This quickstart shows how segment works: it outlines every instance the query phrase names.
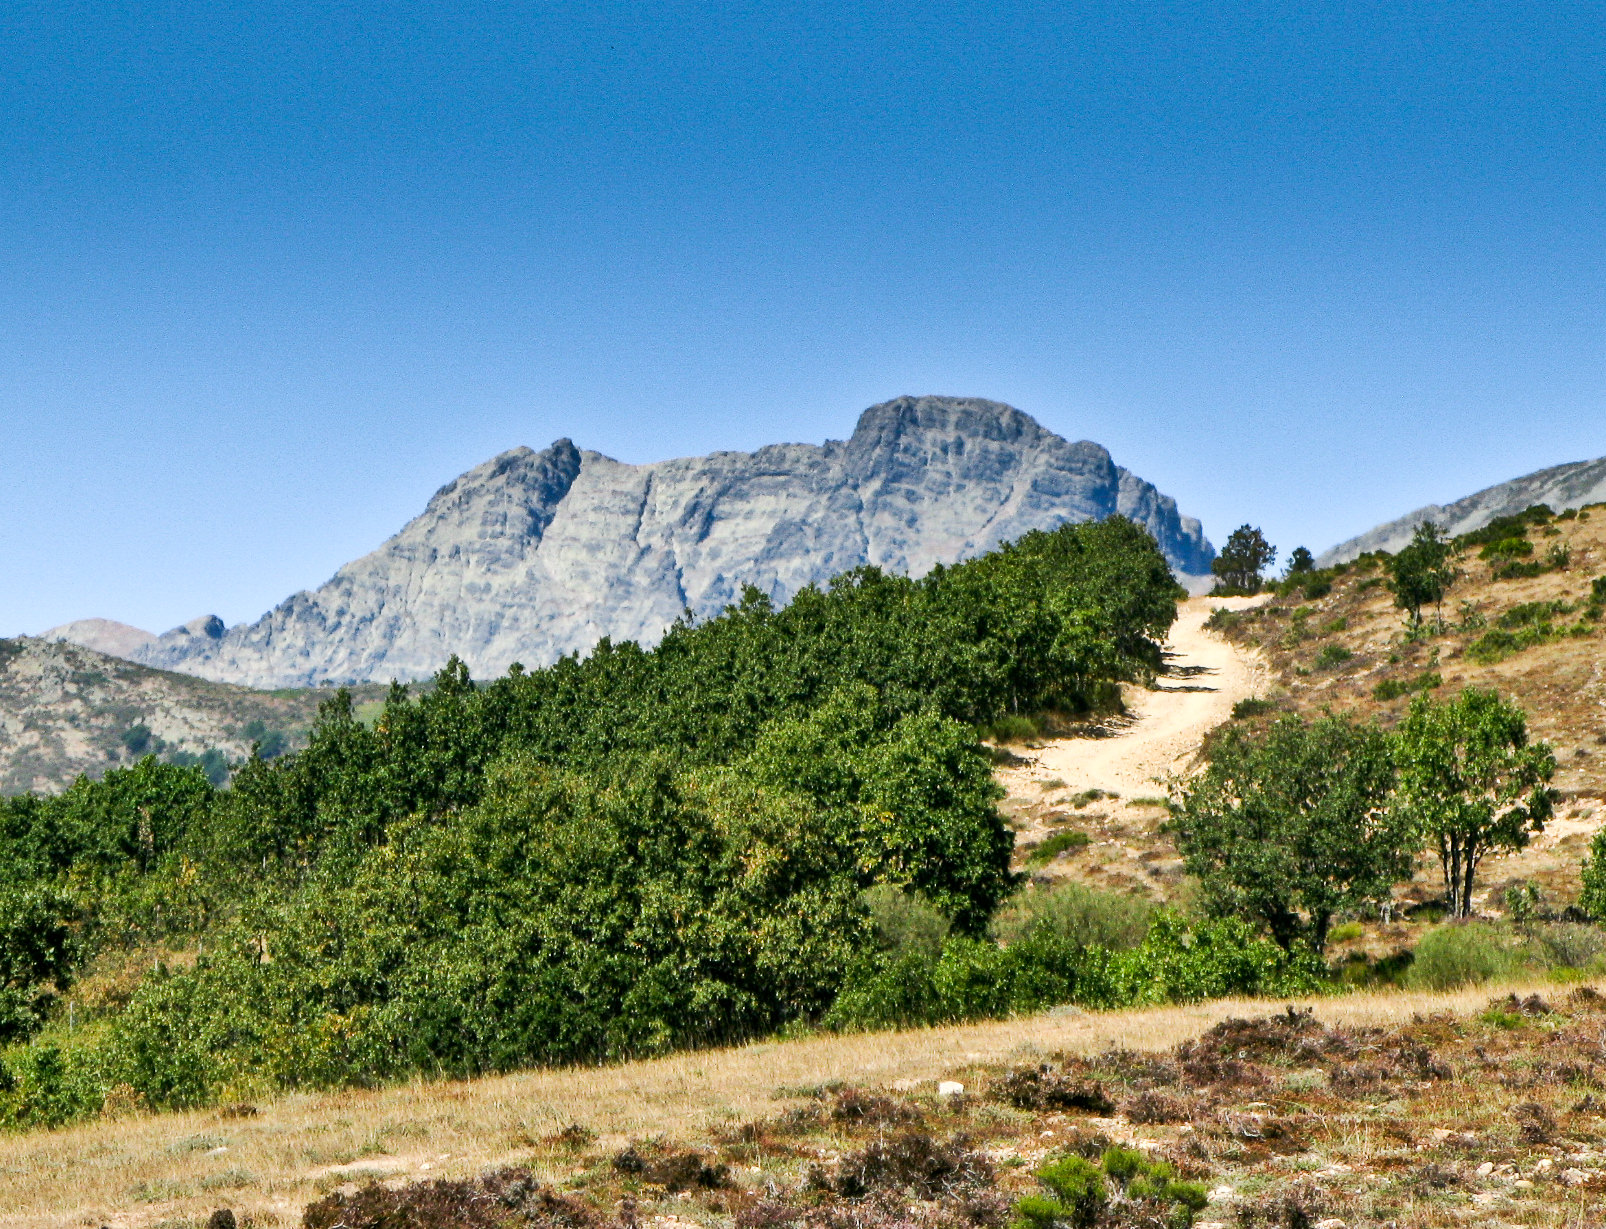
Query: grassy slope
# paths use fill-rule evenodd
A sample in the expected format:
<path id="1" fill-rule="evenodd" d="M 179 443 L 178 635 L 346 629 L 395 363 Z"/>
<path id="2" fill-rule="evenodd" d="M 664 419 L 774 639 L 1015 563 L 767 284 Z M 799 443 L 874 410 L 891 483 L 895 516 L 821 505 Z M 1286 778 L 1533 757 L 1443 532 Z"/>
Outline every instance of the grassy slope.
<path id="1" fill-rule="evenodd" d="M 1409 706 L 1410 695 L 1379 701 L 1373 691 L 1385 680 L 1411 681 L 1435 671 L 1443 680 L 1438 695 L 1449 695 L 1469 684 L 1495 688 L 1527 710 L 1531 736 L 1548 741 L 1556 751 L 1561 802 L 1548 831 L 1521 855 L 1489 860 L 1480 876 L 1484 908 L 1496 908 L 1507 883 L 1533 879 L 1556 908 L 1573 900 L 1579 886 L 1578 865 L 1606 813 L 1606 621 L 1585 637 L 1567 637 L 1523 650 L 1491 665 L 1469 659 L 1466 649 L 1483 632 L 1473 628 L 1406 644 L 1401 612 L 1394 607 L 1381 570 L 1342 576 L 1328 596 L 1311 603 L 1296 597 L 1275 600 L 1238 620 L 1227 634 L 1264 652 L 1275 679 L 1271 694 L 1278 705 L 1312 715 L 1328 708 L 1393 724 Z M 1555 537 L 1534 529 L 1529 535 L 1540 555 L 1555 543 L 1569 546 L 1572 560 L 1569 569 L 1523 580 L 1496 581 L 1472 551 L 1461 562 L 1462 576 L 1445 600 L 1444 617 L 1453 627 L 1461 621 L 1466 603 L 1492 627 L 1502 613 L 1521 603 L 1561 600 L 1581 605 L 1593 578 L 1606 572 L 1606 511 L 1596 511 L 1589 520 L 1559 523 Z M 1349 660 L 1323 669 L 1317 662 L 1325 647 L 1335 645 L 1351 653 Z M 1431 876 L 1423 876 L 1412 894 L 1421 900 L 1440 891 Z M 1557 624 L 1578 622 L 1578 612 L 1558 617 Z"/>
<path id="2" fill-rule="evenodd" d="M 1544 1018 L 1465 1019 L 1491 1000 L 1488 988 L 1457 993 L 1356 995 L 1317 1003 L 1316 1019 L 1340 1029 L 1374 1027 L 1406 1034 L 1353 1038 L 1324 1057 L 1283 1045 L 1222 1077 L 1189 1076 L 1161 1087 L 1188 1111 L 1186 1122 L 1142 1126 L 1127 1112 L 1138 1089 L 1129 1078 L 1071 1063 L 1069 1075 L 1101 1079 L 1120 1112 L 1021 1111 L 989 1098 L 988 1089 L 1009 1067 L 1054 1055 L 1096 1056 L 1114 1047 L 1164 1052 L 1231 1016 L 1263 1015 L 1278 1005 L 1235 1001 L 1107 1014 L 1067 1014 L 895 1034 L 819 1037 L 688 1054 L 598 1069 L 532 1072 L 488 1079 L 286 1098 L 241 1109 L 134 1117 L 0 1139 L 0 1225 L 200 1224 L 213 1207 L 229 1206 L 261 1225 L 299 1223 L 301 1206 L 327 1192 L 365 1182 L 476 1175 L 489 1167 L 518 1163 L 610 1210 L 625 1188 L 607 1161 L 634 1139 L 718 1149 L 735 1168 L 736 1188 L 688 1200 L 638 1186 L 644 1222 L 664 1214 L 716 1226 L 768 1184 L 793 1199 L 809 1167 L 894 1132 L 873 1122 L 780 1121 L 787 1111 L 815 1104 L 805 1090 L 839 1082 L 896 1091 L 934 1136 L 966 1135 L 992 1158 L 1006 1195 L 1031 1186 L 1025 1167 L 1082 1131 L 1150 1145 L 1174 1157 L 1185 1174 L 1246 1199 L 1316 1177 L 1328 1207 L 1356 1224 L 1445 1225 L 1500 1207 L 1503 1217 L 1535 1225 L 1576 1223 L 1582 1201 L 1597 1202 L 1606 1126 L 1599 1107 L 1573 1108 L 1601 1076 L 1599 1034 L 1606 1016 L 1589 1004 Z M 1427 1043 L 1454 1077 L 1425 1080 L 1389 1068 L 1390 1046 Z M 1511 1108 L 1533 1100 L 1545 1105 L 1558 1124 L 1547 1140 L 1524 1142 Z M 933 1097 L 937 1078 L 958 1078 L 970 1093 L 957 1108 Z M 552 1139 L 573 1123 L 596 1136 L 578 1151 Z M 1529 1190 L 1511 1185 L 1547 1157 L 1552 1165 Z M 1557 1180 L 1571 1166 L 1594 1175 L 1580 1188 Z M 1219 1201 L 1202 1219 L 1221 1219 L 1231 1206 Z M 1524 987 L 1560 1005 L 1556 988 Z M 1477 1175 L 1484 1160 L 1510 1169 Z"/>
<path id="3" fill-rule="evenodd" d="M 82 772 L 95 777 L 137 759 L 122 743 L 124 733 L 142 723 L 171 750 L 199 754 L 216 747 L 232 759 L 244 758 L 250 750 L 243 728 L 255 719 L 288 735 L 292 747 L 302 744 L 327 689 L 262 692 L 149 668 L 72 644 L 23 638 L 0 641 L 0 794 L 61 790 Z M 358 700 L 370 700 L 384 694 L 381 687 L 356 688 Z"/>

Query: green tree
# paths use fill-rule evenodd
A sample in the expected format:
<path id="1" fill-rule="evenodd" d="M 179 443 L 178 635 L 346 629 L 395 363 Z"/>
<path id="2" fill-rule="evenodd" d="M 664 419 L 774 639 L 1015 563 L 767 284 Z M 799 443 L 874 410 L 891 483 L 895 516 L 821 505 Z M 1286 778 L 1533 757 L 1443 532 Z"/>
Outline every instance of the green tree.
<path id="1" fill-rule="evenodd" d="M 1290 557 L 1287 575 L 1292 576 L 1314 571 L 1315 566 L 1314 559 L 1311 552 L 1304 545 L 1295 548 Z"/>
<path id="2" fill-rule="evenodd" d="M 1452 544 L 1437 524 L 1425 520 L 1417 526 L 1412 541 L 1389 560 L 1390 584 L 1397 607 L 1407 612 L 1411 626 L 1421 625 L 1421 609 L 1427 605 L 1440 606 L 1455 577 L 1452 555 Z"/>
<path id="3" fill-rule="evenodd" d="M 1489 852 L 1522 849 L 1552 814 L 1556 793 L 1548 786 L 1556 767 L 1551 749 L 1543 742 L 1529 744 L 1524 710 L 1490 690 L 1468 687 L 1452 700 L 1440 703 L 1423 694 L 1414 701 L 1395 738 L 1399 780 L 1396 801 L 1397 814 L 1437 847 L 1450 915 L 1469 917 L 1477 867 Z"/>
<path id="4" fill-rule="evenodd" d="M 1276 549 L 1267 542 L 1259 529 L 1246 524 L 1233 531 L 1224 547 L 1212 563 L 1212 571 L 1218 579 L 1215 592 L 1226 595 L 1257 593 L 1262 586 L 1262 574 L 1275 561 Z"/>
<path id="5" fill-rule="evenodd" d="M 1334 914 L 1381 898 L 1395 882 L 1409 874 L 1416 837 L 1409 824 L 1388 809 L 1394 775 L 1389 737 L 1374 725 L 1359 725 L 1338 717 L 1326 717 L 1309 724 L 1294 715 L 1280 719 L 1260 738 L 1231 727 L 1212 751 L 1204 774 L 1177 787 L 1170 827 L 1189 870 L 1201 881 L 1207 908 L 1216 915 L 1248 917 L 1262 924 L 1285 951 L 1300 939 L 1321 951 Z"/>
<path id="6" fill-rule="evenodd" d="M 81 945 L 71 925 L 74 911 L 71 900 L 62 892 L 49 887 L 37 886 L 0 890 L 0 1044 L 26 1038 L 40 1026 L 52 994 L 67 988 L 81 952 Z"/>

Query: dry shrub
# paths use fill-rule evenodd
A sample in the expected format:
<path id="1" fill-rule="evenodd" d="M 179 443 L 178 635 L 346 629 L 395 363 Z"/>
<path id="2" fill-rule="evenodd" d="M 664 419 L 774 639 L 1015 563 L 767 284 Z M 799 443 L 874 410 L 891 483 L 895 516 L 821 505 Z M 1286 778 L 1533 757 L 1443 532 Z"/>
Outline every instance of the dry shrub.
<path id="1" fill-rule="evenodd" d="M 1549 1109 L 1537 1102 L 1529 1102 L 1516 1106 L 1511 1115 L 1518 1126 L 1523 1142 L 1529 1144 L 1543 1144 L 1551 1142 L 1556 1136 L 1558 1125 L 1554 1116 Z"/>
<path id="2" fill-rule="evenodd" d="M 923 1116 L 919 1108 L 907 1102 L 853 1087 L 834 1090 L 828 1095 L 827 1112 L 832 1122 L 855 1125 L 876 1126 L 902 1125 L 919 1122 Z"/>
<path id="3" fill-rule="evenodd" d="M 1326 1191 L 1309 1181 L 1301 1181 L 1283 1189 L 1241 1204 L 1238 1210 L 1238 1220 L 1243 1229 L 1312 1229 L 1315 1224 L 1329 1215 L 1329 1197 Z"/>
<path id="4" fill-rule="evenodd" d="M 1573 1011 L 1597 1011 L 1606 1010 L 1606 997 L 1591 987 L 1587 986 L 1581 986 L 1572 991 L 1567 1000 L 1567 1007 Z"/>
<path id="5" fill-rule="evenodd" d="M 572 1123 L 554 1134 L 544 1137 L 540 1142 L 550 1147 L 566 1149 L 572 1151 L 580 1151 L 594 1143 L 596 1138 L 595 1132 L 577 1123 Z"/>
<path id="6" fill-rule="evenodd" d="M 1108 1115 L 1114 1111 L 1114 1102 L 1102 1084 L 1079 1073 L 1074 1074 L 1045 1063 L 1035 1066 L 1018 1067 L 1011 1071 L 992 1088 L 992 1095 L 1019 1109 L 1037 1111 L 1056 1110 L 1077 1110 L 1096 1115 Z"/>
<path id="7" fill-rule="evenodd" d="M 1176 1063 L 1162 1055 L 1112 1048 L 1098 1055 L 1089 1065 L 1093 1070 L 1126 1084 L 1135 1089 L 1176 1086 L 1181 1080 L 1181 1073 Z"/>
<path id="8" fill-rule="evenodd" d="M 661 1186 L 667 1191 L 714 1190 L 731 1186 L 728 1166 L 704 1153 L 636 1142 L 612 1159 L 613 1168 L 622 1175 L 634 1177 L 647 1184 Z"/>
<path id="9" fill-rule="evenodd" d="M 1532 994 L 1525 999 L 1514 993 L 1490 1001 L 1489 1010 L 1516 1014 L 1531 1018 L 1536 1018 L 1553 1014 L 1553 1008 L 1537 993 Z"/>
<path id="10" fill-rule="evenodd" d="M 390 1189 L 373 1183 L 350 1195 L 335 1193 L 306 1207 L 303 1214 L 303 1229 L 513 1229 L 599 1229 L 604 1221 L 587 1206 L 537 1182 L 527 1170 L 507 1169 L 472 1180 L 441 1179 Z"/>
<path id="11" fill-rule="evenodd" d="M 889 1140 L 876 1142 L 843 1158 L 834 1177 L 816 1168 L 810 1172 L 809 1186 L 855 1200 L 877 1191 L 906 1191 L 928 1200 L 989 1184 L 993 1174 L 990 1162 L 960 1137 L 943 1144 L 924 1132 L 908 1132 Z"/>
<path id="12" fill-rule="evenodd" d="M 1200 1107 L 1196 1101 L 1152 1089 L 1146 1089 L 1127 1099 L 1121 1108 L 1131 1123 L 1141 1125 L 1159 1125 L 1186 1122 L 1197 1116 Z"/>

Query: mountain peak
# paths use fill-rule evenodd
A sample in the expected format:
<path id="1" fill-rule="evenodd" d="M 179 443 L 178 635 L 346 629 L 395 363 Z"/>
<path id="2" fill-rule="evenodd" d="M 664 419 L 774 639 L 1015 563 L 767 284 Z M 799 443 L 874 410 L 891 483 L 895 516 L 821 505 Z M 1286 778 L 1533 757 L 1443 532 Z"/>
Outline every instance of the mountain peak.
<path id="1" fill-rule="evenodd" d="M 751 583 L 777 602 L 865 563 L 915 575 L 970 557 L 1032 530 L 1123 513 L 1148 527 L 1177 571 L 1205 573 L 1214 554 L 1197 522 L 1180 516 L 1173 500 L 1114 464 L 1104 447 L 1063 439 L 1012 406 L 979 398 L 905 396 L 868 408 L 847 443 L 781 445 L 631 466 L 560 439 L 542 451 L 511 448 L 437 490 L 422 513 L 376 551 L 343 567 L 323 587 L 294 595 L 255 623 L 203 635 L 190 624 L 137 651 L 139 661 L 226 681 L 273 687 L 428 676 L 456 652 L 477 676 L 500 674 L 514 660 L 533 665 L 588 649 L 603 636 L 652 643 L 688 608 L 699 618 L 717 613 Z"/>

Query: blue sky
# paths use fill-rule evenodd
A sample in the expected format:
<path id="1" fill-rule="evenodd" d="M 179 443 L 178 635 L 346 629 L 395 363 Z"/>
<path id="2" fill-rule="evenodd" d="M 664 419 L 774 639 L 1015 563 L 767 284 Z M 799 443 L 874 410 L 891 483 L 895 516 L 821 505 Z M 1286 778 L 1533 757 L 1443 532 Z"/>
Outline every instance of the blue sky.
<path id="1" fill-rule="evenodd" d="M 98 614 L 159 630 L 206 611 L 245 620 L 379 544 L 456 473 L 506 448 L 566 437 L 629 461 L 847 435 L 864 406 L 905 392 L 979 395 L 1010 401 L 1068 437 L 1095 439 L 1202 519 L 1215 541 L 1249 520 L 1282 548 L 1326 546 L 1385 518 L 1550 464 L 1606 454 L 1606 10 L 1591 4 L 831 4 L 121 3 L 14 0 L 0 18 L 0 634 Z"/>

